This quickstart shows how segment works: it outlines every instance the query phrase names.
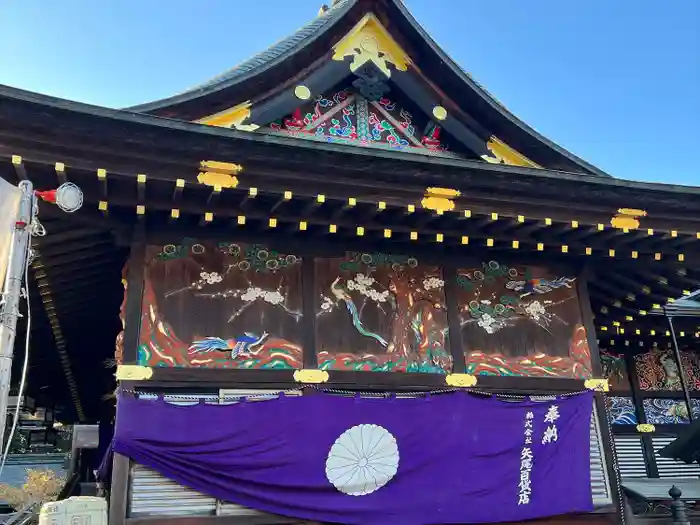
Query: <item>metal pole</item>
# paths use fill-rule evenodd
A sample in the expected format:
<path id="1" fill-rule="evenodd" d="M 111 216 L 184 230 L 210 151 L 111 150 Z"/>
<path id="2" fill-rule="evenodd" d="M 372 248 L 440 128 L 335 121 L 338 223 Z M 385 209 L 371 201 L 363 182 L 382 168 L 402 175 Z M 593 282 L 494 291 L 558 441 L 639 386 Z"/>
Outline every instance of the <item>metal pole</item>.
<path id="1" fill-rule="evenodd" d="M 21 192 L 18 214 L 15 225 L 11 243 L 9 262 L 0 305 L 0 456 L 4 449 L 4 441 L 7 418 L 14 344 L 16 332 L 17 320 L 19 316 L 19 306 L 29 244 L 31 239 L 30 226 L 33 216 L 35 205 L 35 200 L 32 183 L 28 181 L 23 181 L 18 185 Z"/>
<path id="2" fill-rule="evenodd" d="M 672 338 L 675 358 L 679 371 L 679 375 L 682 389 L 687 406 L 689 422 L 693 422 L 693 413 L 692 415 L 693 407 L 690 395 L 686 383 L 682 360 L 677 341 L 673 323 L 672 316 L 666 315 L 669 325 Z"/>

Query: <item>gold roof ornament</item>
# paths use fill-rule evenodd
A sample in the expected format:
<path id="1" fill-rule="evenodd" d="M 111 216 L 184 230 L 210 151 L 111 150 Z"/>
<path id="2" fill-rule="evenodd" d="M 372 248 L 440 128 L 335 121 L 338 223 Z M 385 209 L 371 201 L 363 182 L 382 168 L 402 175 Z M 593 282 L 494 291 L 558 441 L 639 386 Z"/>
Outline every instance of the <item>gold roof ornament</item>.
<path id="1" fill-rule="evenodd" d="M 486 144 L 487 149 L 491 152 L 493 156 L 485 155 L 480 156 L 482 159 L 489 163 L 510 165 L 535 168 L 541 168 L 541 166 L 532 161 L 509 146 L 493 135 Z"/>
<path id="2" fill-rule="evenodd" d="M 459 197 L 462 193 L 455 189 L 432 187 L 426 188 L 425 196 L 421 201 L 421 206 L 426 209 L 432 210 L 441 213 L 454 210 L 455 206 L 455 203 L 453 199 Z"/>
<path id="3" fill-rule="evenodd" d="M 196 121 L 198 123 L 212 126 L 233 128 L 242 131 L 254 131 L 260 127 L 253 123 L 244 123 L 251 116 L 251 101 L 246 101 L 221 112 L 205 117 Z"/>
<path id="4" fill-rule="evenodd" d="M 353 72 L 368 62 L 374 63 L 388 78 L 392 75 L 386 64 L 390 63 L 400 71 L 406 71 L 411 62 L 409 56 L 395 41 L 376 16 L 372 13 L 367 13 L 334 47 L 333 60 L 342 61 L 348 56 L 354 57 L 349 68 Z"/>
<path id="5" fill-rule="evenodd" d="M 639 218 L 647 216 L 646 210 L 627 208 L 619 208 L 617 212 L 611 219 L 610 223 L 612 227 L 620 229 L 633 230 L 639 228 L 640 224 Z"/>
<path id="6" fill-rule="evenodd" d="M 197 178 L 198 182 L 204 185 L 219 189 L 226 188 L 237 188 L 239 181 L 235 175 L 241 172 L 243 169 L 242 165 L 217 161 L 200 161 L 200 168 L 204 171 L 200 171 Z"/>

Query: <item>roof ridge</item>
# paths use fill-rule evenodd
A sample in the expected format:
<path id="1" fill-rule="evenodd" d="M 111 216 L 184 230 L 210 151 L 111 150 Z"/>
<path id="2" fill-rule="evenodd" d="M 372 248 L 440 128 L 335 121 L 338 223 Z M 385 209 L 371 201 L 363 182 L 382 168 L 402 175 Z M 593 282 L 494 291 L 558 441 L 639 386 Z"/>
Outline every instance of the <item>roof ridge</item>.
<path id="1" fill-rule="evenodd" d="M 263 58 L 269 58 L 271 51 L 287 43 L 294 41 L 292 45 L 283 50 L 288 51 L 300 44 L 307 36 L 306 31 L 319 29 L 329 21 L 341 7 L 350 2 L 352 0 L 337 0 L 326 10 L 320 13 L 316 17 L 285 37 L 278 40 L 263 50 L 253 54 L 243 61 L 206 81 L 199 83 L 173 96 L 177 96 L 211 86 L 217 83 L 234 77 L 241 73 L 249 71 L 252 65 Z"/>

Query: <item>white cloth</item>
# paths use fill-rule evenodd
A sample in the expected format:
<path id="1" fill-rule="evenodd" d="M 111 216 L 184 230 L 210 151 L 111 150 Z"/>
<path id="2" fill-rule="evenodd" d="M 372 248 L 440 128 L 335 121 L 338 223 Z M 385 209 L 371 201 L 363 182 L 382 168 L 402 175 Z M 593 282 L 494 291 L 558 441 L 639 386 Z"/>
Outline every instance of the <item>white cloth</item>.
<path id="1" fill-rule="evenodd" d="M 19 188 L 0 178 L 0 293 L 4 289 L 5 279 L 10 256 L 12 238 L 18 211 L 21 193 Z"/>

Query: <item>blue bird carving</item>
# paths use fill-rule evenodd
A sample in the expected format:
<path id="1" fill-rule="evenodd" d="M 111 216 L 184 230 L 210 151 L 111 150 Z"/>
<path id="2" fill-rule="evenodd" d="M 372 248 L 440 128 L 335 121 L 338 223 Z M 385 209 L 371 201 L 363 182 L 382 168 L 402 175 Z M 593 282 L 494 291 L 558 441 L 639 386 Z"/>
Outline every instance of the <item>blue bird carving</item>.
<path id="1" fill-rule="evenodd" d="M 196 354 L 207 353 L 215 351 L 231 351 L 231 357 L 234 358 L 240 354 L 245 353 L 262 344 L 269 335 L 269 333 L 265 331 L 259 336 L 246 331 L 243 335 L 235 338 L 226 340 L 216 337 L 208 337 L 202 340 L 193 341 L 189 348 L 189 354 Z"/>

